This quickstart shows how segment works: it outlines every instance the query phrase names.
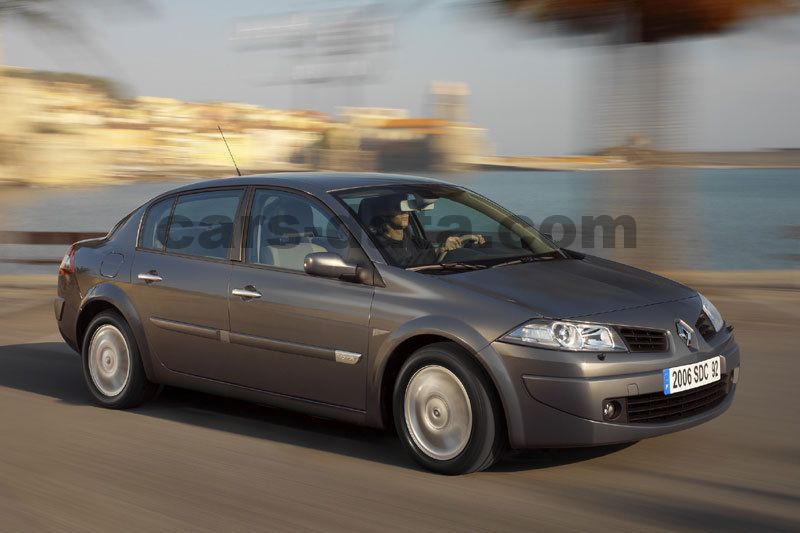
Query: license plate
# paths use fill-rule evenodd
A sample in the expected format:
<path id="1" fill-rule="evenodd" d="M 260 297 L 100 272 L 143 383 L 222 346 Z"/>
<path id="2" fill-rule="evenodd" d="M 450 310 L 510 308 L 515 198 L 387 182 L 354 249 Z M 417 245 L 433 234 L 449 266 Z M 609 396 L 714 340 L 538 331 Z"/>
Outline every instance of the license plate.
<path id="1" fill-rule="evenodd" d="M 663 370 L 663 390 L 665 395 L 669 395 L 675 393 L 700 387 L 721 380 L 721 357 L 717 356 L 706 360 L 682 366 L 669 368 Z"/>

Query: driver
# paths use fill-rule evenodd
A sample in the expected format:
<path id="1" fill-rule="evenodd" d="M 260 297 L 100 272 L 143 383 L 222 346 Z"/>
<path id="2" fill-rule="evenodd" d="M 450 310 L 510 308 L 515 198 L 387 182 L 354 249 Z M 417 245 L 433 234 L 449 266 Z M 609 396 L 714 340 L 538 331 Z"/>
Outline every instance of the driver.
<path id="1" fill-rule="evenodd" d="M 377 243 L 392 264 L 403 268 L 422 265 L 434 264 L 446 253 L 461 247 L 468 242 L 474 242 L 480 245 L 485 244 L 485 238 L 481 235 L 472 234 L 459 236 L 449 236 L 440 248 L 434 247 L 430 241 L 419 237 L 406 230 L 409 224 L 410 213 L 401 209 L 401 202 L 404 197 L 398 196 L 391 196 L 384 205 L 384 212 L 380 218 L 380 223 L 375 232 Z"/>

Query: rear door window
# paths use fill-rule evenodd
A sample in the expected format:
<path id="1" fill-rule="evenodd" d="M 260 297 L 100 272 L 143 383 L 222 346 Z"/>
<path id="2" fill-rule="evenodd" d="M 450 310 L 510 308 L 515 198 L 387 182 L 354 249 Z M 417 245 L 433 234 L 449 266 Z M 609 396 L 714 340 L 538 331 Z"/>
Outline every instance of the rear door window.
<path id="1" fill-rule="evenodd" d="M 159 201 L 151 206 L 147 212 L 141 231 L 140 244 L 140 248 L 151 250 L 163 251 L 166 241 L 166 236 L 168 223 L 175 197 L 174 196 Z"/>
<path id="2" fill-rule="evenodd" d="M 187 194 L 179 196 L 174 210 L 169 229 L 166 250 L 170 252 L 193 256 L 223 259 L 228 259 L 236 216 L 243 193 L 243 189 L 226 189 Z"/>

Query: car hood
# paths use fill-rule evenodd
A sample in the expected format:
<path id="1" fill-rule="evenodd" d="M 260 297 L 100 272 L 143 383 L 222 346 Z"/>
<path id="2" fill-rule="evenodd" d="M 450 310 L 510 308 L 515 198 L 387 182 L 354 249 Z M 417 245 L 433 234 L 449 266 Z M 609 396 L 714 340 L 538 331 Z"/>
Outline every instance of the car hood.
<path id="1" fill-rule="evenodd" d="M 696 291 L 680 284 L 648 272 L 614 262 L 596 258 L 586 258 L 525 263 L 443 276 L 439 279 L 491 296 L 517 303 L 544 317 L 555 318 L 570 318 L 679 300 L 696 296 Z"/>

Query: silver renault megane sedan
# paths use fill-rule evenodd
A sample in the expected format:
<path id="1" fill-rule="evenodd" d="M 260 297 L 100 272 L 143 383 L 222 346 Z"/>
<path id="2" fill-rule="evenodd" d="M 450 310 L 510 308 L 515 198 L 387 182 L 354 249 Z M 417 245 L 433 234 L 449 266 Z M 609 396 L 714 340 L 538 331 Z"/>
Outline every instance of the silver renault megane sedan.
<path id="1" fill-rule="evenodd" d="M 292 173 L 204 181 L 159 195 L 124 218 L 106 237 L 74 243 L 61 263 L 55 313 L 64 340 L 81 355 L 86 385 L 96 402 L 110 408 L 131 408 L 154 396 L 160 384 L 195 389 L 374 427 L 395 428 L 408 452 L 424 467 L 447 475 L 487 469 L 507 448 L 568 447 L 630 442 L 688 428 L 718 416 L 731 405 L 738 380 L 740 353 L 730 327 L 710 301 L 686 286 L 635 268 L 559 247 L 521 218 L 470 190 L 432 179 L 376 174 Z"/>

